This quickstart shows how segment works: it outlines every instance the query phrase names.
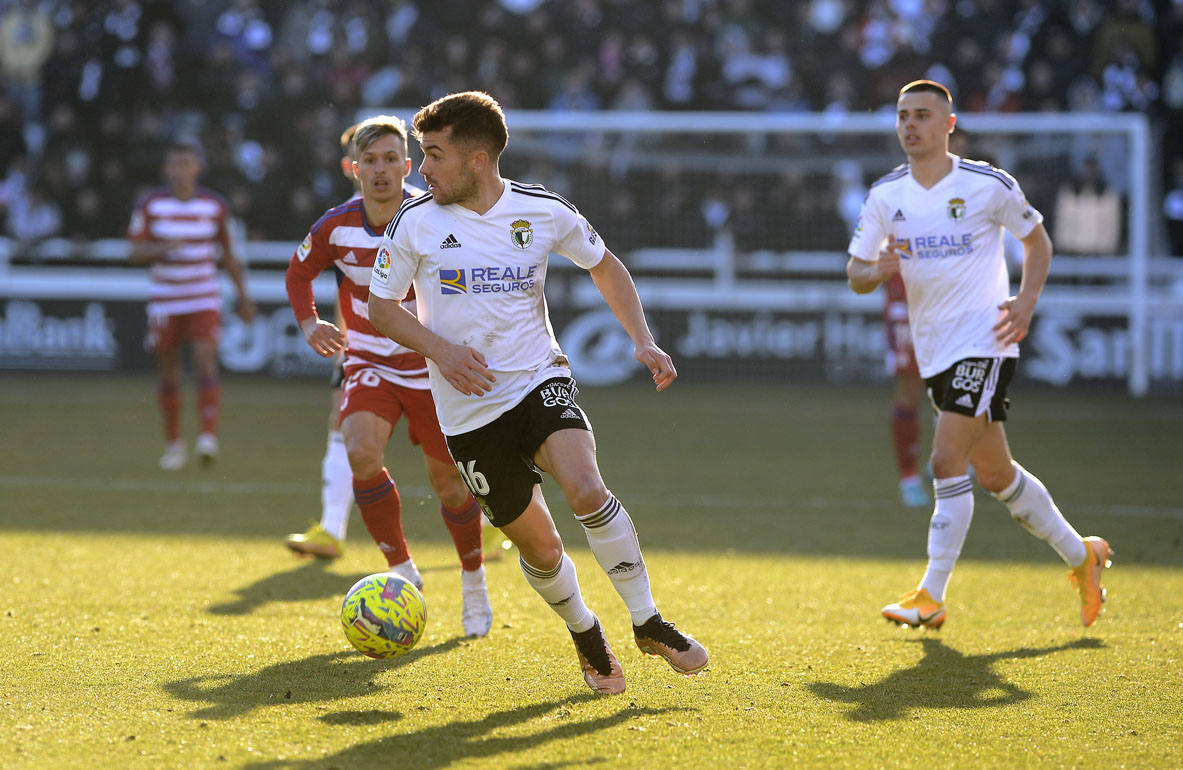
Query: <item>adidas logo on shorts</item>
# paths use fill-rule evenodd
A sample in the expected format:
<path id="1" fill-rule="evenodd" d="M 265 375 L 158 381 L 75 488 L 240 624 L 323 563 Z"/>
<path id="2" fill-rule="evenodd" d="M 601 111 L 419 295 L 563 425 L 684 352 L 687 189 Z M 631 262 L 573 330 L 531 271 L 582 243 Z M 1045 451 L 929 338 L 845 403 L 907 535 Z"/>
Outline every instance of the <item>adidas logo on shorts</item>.
<path id="1" fill-rule="evenodd" d="M 582 419 L 581 415 L 571 408 L 568 408 L 560 415 L 560 419 Z"/>
<path id="2" fill-rule="evenodd" d="M 958 406 L 960 406 L 968 408 L 972 408 L 974 405 L 972 399 L 969 394 L 964 394 L 953 402 Z"/>

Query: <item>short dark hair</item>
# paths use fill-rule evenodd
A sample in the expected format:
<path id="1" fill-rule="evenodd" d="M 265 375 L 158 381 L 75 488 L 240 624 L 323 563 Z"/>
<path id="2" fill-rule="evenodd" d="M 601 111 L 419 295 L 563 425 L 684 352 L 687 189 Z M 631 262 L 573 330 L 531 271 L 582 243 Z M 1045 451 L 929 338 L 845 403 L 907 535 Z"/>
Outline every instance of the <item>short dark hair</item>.
<path id="1" fill-rule="evenodd" d="M 493 159 L 497 159 L 507 146 L 508 134 L 504 113 L 498 102 L 489 94 L 478 91 L 467 91 L 447 95 L 420 109 L 413 119 L 412 124 L 416 139 L 421 139 L 424 133 L 452 128 L 451 138 L 457 142 L 471 142 L 478 143 L 488 150 Z"/>
<path id="2" fill-rule="evenodd" d="M 952 110 L 952 97 L 950 92 L 947 87 L 933 80 L 922 79 L 911 82 L 903 86 L 898 93 L 900 97 L 908 93 L 921 92 L 928 92 L 936 94 L 944 99 L 948 104 L 951 112 Z"/>
<path id="3" fill-rule="evenodd" d="M 367 119 L 356 125 L 352 140 L 352 156 L 355 158 L 375 141 L 385 135 L 396 135 L 406 146 L 407 138 L 406 123 L 399 117 L 388 115 L 378 115 Z"/>

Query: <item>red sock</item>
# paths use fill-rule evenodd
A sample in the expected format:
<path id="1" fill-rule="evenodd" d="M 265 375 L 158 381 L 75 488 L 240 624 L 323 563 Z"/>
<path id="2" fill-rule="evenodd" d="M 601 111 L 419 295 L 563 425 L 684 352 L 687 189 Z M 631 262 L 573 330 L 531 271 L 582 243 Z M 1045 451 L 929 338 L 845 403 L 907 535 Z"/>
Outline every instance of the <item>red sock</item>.
<path id="1" fill-rule="evenodd" d="M 441 516 L 451 535 L 463 569 L 468 572 L 478 569 L 483 562 L 481 527 L 481 508 L 474 498 L 470 496 L 467 506 L 459 510 L 453 510 L 442 504 L 440 510 Z"/>
<path id="2" fill-rule="evenodd" d="M 180 390 L 177 381 L 161 380 L 158 389 L 158 401 L 163 416 L 165 436 L 168 441 L 172 442 L 180 439 Z"/>
<path id="3" fill-rule="evenodd" d="M 900 478 L 905 478 L 917 475 L 917 462 L 919 454 L 919 421 L 918 412 L 914 409 L 898 406 L 893 408 L 891 420 L 891 427 L 894 447 Z"/>
<path id="4" fill-rule="evenodd" d="M 387 470 L 383 468 L 380 474 L 370 479 L 353 478 L 353 491 L 365 526 L 391 566 L 404 562 L 410 557 L 401 522 L 401 501 L 398 491 Z"/>
<path id="5" fill-rule="evenodd" d="M 218 420 L 220 408 L 220 400 L 221 392 L 218 377 L 207 377 L 200 380 L 197 386 L 197 393 L 200 427 L 200 433 L 217 434 Z"/>

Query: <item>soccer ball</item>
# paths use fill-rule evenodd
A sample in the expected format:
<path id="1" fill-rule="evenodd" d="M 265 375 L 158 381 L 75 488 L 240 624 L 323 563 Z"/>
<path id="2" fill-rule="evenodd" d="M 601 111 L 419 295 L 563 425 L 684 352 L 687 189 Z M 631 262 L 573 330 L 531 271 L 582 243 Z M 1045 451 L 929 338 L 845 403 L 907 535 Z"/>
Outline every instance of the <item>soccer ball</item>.
<path id="1" fill-rule="evenodd" d="M 372 658 L 385 659 L 396 657 L 412 649 L 420 638 L 426 625 L 426 608 L 423 596 L 412 583 L 393 573 L 378 573 L 366 577 L 355 583 L 346 594 L 341 610 L 341 621 L 346 638 L 359 651 Z"/>

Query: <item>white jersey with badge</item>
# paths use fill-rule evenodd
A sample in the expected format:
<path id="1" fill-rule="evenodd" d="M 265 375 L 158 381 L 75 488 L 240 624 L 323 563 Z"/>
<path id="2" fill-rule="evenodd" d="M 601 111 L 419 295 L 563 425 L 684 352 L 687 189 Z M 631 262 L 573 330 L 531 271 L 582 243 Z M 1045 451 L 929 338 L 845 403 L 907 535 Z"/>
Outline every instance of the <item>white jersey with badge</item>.
<path id="1" fill-rule="evenodd" d="M 894 239 L 900 255 L 900 272 L 906 287 L 909 319 L 917 362 L 924 378 L 940 373 L 959 360 L 974 357 L 1018 357 L 1018 344 L 1000 344 L 993 329 L 1002 315 L 998 307 L 1011 294 L 1004 255 L 1004 228 L 1020 239 L 1027 236 L 1044 217 L 1027 203 L 1014 177 L 985 163 L 952 156 L 953 170 L 930 189 L 925 189 L 914 179 L 905 163 L 872 184 L 848 249 L 851 256 L 874 263 L 890 238 Z"/>
<path id="2" fill-rule="evenodd" d="M 547 378 L 571 374 L 551 327 L 543 292 L 549 255 L 554 251 L 588 270 L 600 262 L 606 250 L 602 239 L 572 204 L 542 187 L 504 180 L 504 192 L 483 216 L 458 204 L 438 205 L 430 195 L 407 201 L 389 225 L 372 272 L 370 292 L 380 297 L 399 300 L 414 286 L 420 323 L 446 340 L 481 351 L 496 380 L 491 391 L 478 397 L 461 394 L 443 378 L 434 362 L 427 361 L 441 427 L 445 435 L 455 435 L 479 428 L 518 404 L 527 393 Z"/>

